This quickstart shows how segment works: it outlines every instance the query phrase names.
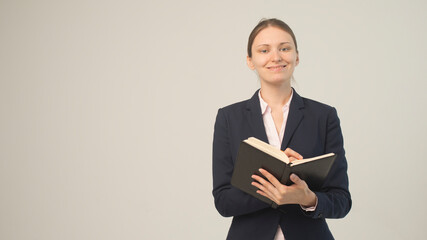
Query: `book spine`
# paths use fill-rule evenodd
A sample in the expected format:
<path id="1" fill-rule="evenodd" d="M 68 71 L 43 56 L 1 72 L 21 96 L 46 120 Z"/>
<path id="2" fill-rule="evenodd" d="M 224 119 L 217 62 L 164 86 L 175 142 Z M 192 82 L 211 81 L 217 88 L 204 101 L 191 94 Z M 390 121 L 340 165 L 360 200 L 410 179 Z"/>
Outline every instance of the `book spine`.
<path id="1" fill-rule="evenodd" d="M 288 186 L 292 184 L 292 181 L 290 179 L 291 170 L 291 166 L 288 164 L 286 164 L 286 166 L 283 172 L 282 176 L 280 180 L 281 183 Z"/>
<path id="2" fill-rule="evenodd" d="M 279 180 L 282 184 L 287 185 L 291 185 L 292 183 L 289 177 L 291 173 L 291 166 L 288 164 L 286 164 L 286 167 L 285 167 L 280 179 Z M 271 206 L 273 209 L 277 209 L 278 205 L 274 202 L 272 202 Z"/>

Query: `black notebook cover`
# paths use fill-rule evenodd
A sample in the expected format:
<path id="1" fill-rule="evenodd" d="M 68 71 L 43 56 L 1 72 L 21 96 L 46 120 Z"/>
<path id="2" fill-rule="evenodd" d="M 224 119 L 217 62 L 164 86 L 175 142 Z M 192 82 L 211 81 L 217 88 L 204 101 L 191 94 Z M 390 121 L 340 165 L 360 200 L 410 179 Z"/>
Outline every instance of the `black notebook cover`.
<path id="1" fill-rule="evenodd" d="M 269 199 L 255 192 L 259 189 L 250 184 L 254 181 L 251 176 L 254 174 L 264 177 L 257 169 L 261 168 L 265 169 L 278 179 L 283 184 L 289 185 L 293 183 L 289 179 L 290 174 L 294 173 L 304 180 L 305 180 L 311 190 L 314 191 L 319 190 L 328 174 L 330 168 L 336 156 L 335 154 L 331 156 L 293 166 L 282 161 L 266 153 L 243 141 L 240 145 L 231 181 L 231 184 L 235 187 L 269 204 L 273 207 L 278 207 L 275 203 Z"/>

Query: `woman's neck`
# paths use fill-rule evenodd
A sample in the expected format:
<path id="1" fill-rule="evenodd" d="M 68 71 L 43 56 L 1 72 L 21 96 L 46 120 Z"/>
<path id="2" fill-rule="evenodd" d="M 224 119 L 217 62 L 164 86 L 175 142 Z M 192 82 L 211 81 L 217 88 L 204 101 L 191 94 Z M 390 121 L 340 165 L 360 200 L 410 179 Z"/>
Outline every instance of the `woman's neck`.
<path id="1" fill-rule="evenodd" d="M 287 103 L 291 95 L 292 91 L 290 84 L 286 84 L 279 86 L 275 86 L 267 84 L 262 84 L 261 82 L 261 96 L 264 101 L 272 108 L 280 108 Z"/>

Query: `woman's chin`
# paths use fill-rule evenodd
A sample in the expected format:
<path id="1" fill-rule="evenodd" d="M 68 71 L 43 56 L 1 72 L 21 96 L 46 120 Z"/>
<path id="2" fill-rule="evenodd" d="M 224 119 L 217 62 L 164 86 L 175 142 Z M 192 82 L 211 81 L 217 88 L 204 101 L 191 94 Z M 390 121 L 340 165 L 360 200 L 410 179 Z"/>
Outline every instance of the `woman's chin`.
<path id="1" fill-rule="evenodd" d="M 274 86 L 280 86 L 287 85 L 289 84 L 290 86 L 290 78 L 286 79 L 284 78 L 274 78 L 270 79 L 262 80 L 262 82 L 264 82 L 266 84 Z"/>

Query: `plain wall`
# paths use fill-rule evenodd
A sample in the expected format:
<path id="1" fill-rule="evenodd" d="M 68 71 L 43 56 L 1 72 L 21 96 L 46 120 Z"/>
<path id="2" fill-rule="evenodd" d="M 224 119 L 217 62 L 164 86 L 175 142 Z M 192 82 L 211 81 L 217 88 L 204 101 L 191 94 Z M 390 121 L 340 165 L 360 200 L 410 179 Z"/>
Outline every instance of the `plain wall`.
<path id="1" fill-rule="evenodd" d="M 300 63 L 295 72 L 295 87 L 299 94 L 337 107 L 345 140 L 353 205 L 351 212 L 343 219 L 328 221 L 336 239 L 424 239 L 427 234 L 425 219 L 427 208 L 425 145 L 427 141 L 426 46 L 427 1 L 250 1 L 246 0 L 228 1 L 97 1 L 93 0 L 63 1 L 24 1 L 0 0 L 0 239 L 107 239 L 225 239 L 231 219 L 221 217 L 214 207 L 212 193 L 211 159 L 213 128 L 217 108 L 249 98 L 259 87 L 257 76 L 246 67 L 246 44 L 249 33 L 262 17 L 277 17 L 288 23 L 296 33 L 300 54 Z"/>

